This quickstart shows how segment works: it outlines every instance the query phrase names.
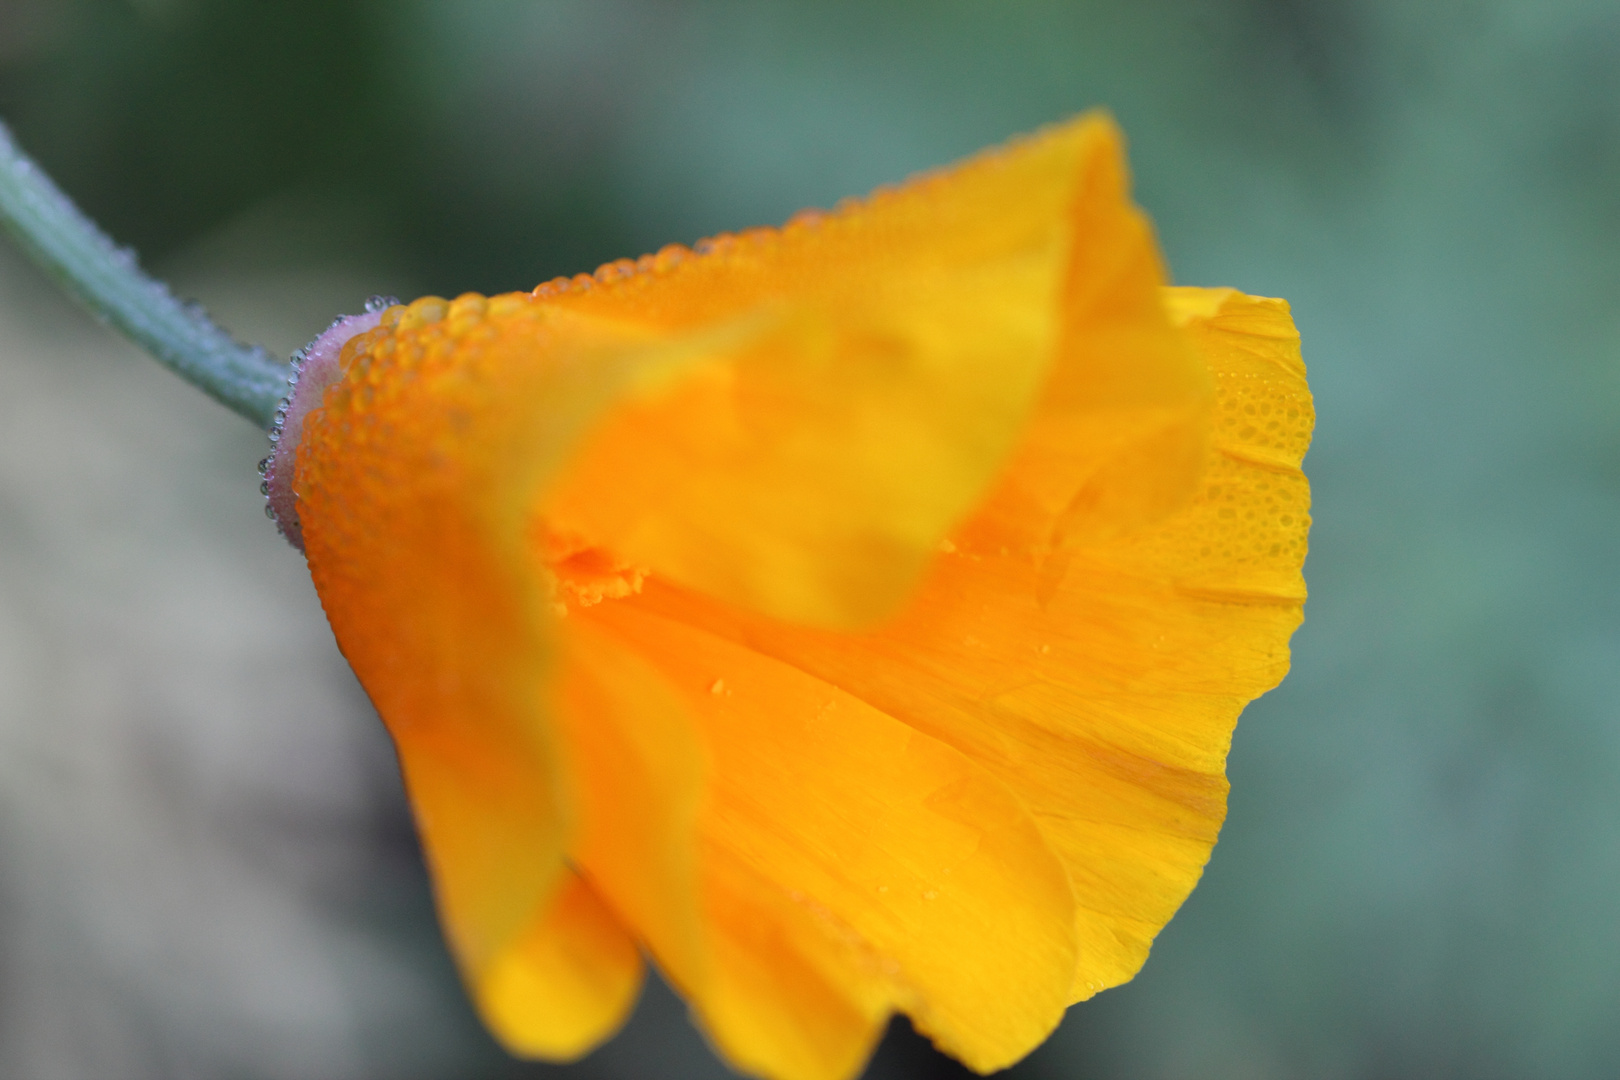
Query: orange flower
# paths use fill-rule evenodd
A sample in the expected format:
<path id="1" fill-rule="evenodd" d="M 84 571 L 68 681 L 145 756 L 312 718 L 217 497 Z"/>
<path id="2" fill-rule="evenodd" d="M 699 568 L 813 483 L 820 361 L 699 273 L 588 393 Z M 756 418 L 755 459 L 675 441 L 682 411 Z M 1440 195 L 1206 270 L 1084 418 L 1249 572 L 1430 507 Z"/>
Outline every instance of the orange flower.
<path id="1" fill-rule="evenodd" d="M 1227 742 L 1242 705 L 1280 680 L 1302 604 L 1308 489 L 1299 469 L 1313 417 L 1287 304 L 1222 290 L 1166 289 L 1147 220 L 1129 204 L 1117 132 L 1091 116 L 838 209 L 511 294 L 394 306 L 341 348 L 342 376 L 302 423 L 295 489 L 311 570 L 339 642 L 395 738 L 450 941 L 485 1020 L 514 1052 L 561 1060 L 582 1054 L 617 1028 L 634 1000 L 644 950 L 688 1001 L 717 1050 L 736 1068 L 781 1080 L 833 1080 L 856 1073 L 892 1012 L 903 1011 L 944 1050 L 981 1072 L 1012 1064 L 1050 1033 L 1068 1005 L 1129 979 L 1202 870 L 1225 812 Z"/>

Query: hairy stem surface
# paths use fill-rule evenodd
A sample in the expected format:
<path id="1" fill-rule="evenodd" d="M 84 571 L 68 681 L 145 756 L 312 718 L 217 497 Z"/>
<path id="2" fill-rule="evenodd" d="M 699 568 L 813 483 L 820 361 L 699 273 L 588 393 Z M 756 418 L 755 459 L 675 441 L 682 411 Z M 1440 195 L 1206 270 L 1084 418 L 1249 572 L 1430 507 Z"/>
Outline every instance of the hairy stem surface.
<path id="1" fill-rule="evenodd" d="M 289 369 L 262 348 L 244 345 L 214 323 L 199 305 L 178 300 L 166 285 L 143 272 L 133 251 L 116 246 L 16 144 L 6 126 L 0 122 L 0 222 L 34 261 L 98 318 L 147 350 L 155 359 L 242 416 L 268 431 L 280 399 L 286 395 Z"/>

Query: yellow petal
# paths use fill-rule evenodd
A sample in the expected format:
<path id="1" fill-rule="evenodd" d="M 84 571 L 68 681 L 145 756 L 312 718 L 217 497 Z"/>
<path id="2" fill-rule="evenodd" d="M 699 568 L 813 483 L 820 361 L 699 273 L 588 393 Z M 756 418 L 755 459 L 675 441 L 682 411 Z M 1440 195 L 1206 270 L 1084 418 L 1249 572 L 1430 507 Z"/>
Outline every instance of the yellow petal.
<path id="1" fill-rule="evenodd" d="M 727 886 L 728 900 L 752 912 L 743 923 L 770 927 L 800 964 L 785 964 L 775 987 L 740 990 L 737 970 L 717 967 L 715 988 L 686 987 L 717 1041 L 735 1062 L 774 1076 L 823 1080 L 848 1075 L 864 1056 L 889 1006 L 903 1008 L 940 1046 L 981 1071 L 1004 1067 L 1028 1052 L 1054 1028 L 1066 1003 L 1075 961 L 1072 900 L 1064 873 L 1021 803 L 968 758 L 828 683 L 692 626 L 660 617 L 638 598 L 591 608 L 580 617 L 608 630 L 656 666 L 682 695 L 705 740 L 713 765 L 699 826 L 706 878 L 715 859 L 748 869 L 754 888 Z M 800 986 L 822 982 L 843 989 L 844 1042 L 828 1044 L 826 1011 L 806 1016 Z M 710 916 L 709 932 L 722 937 L 735 933 L 736 921 Z M 777 903 L 750 898 L 764 888 Z"/>
<path id="2" fill-rule="evenodd" d="M 1149 222 L 1130 203 L 1123 154 L 1115 142 L 1108 153 L 1096 154 L 1082 174 L 1070 221 L 1073 239 L 1064 292 L 1060 302 L 1063 331 L 1059 350 L 1012 459 L 975 515 L 980 535 L 994 521 L 996 551 L 1006 545 L 1037 558 L 1125 533 L 1176 508 L 1192 493 L 1206 452 L 1212 387 L 1205 365 L 1168 321 L 1161 298 L 1164 276 Z"/>
<path id="3" fill-rule="evenodd" d="M 572 857 L 636 930 L 666 976 L 690 1003 L 729 1061 L 779 1080 L 831 1080 L 849 1075 L 864 1061 L 888 1007 L 887 997 L 861 1006 L 849 998 L 842 968 L 830 973 L 813 961 L 828 947 L 821 933 L 771 916 L 771 910 L 794 906 L 784 892 L 701 840 L 697 794 L 705 756 L 697 717 L 685 697 L 636 650 L 589 618 L 570 617 L 571 658 L 560 715 L 581 778 L 583 830 Z"/>
<path id="4" fill-rule="evenodd" d="M 696 1017 L 723 1056 L 735 1068 L 777 1080 L 843 1080 L 857 1075 L 880 1037 L 893 1002 L 890 985 L 873 973 L 874 961 L 863 942 L 835 922 L 815 901 L 772 880 L 726 847 L 708 841 L 703 848 L 703 910 L 710 934 L 715 976 L 708 984 L 687 991 Z"/>
<path id="5" fill-rule="evenodd" d="M 678 379 L 660 379 L 632 404 L 620 405 L 594 433 L 547 502 L 547 516 L 665 577 L 719 598 L 791 621 L 835 627 L 869 624 L 893 609 L 917 582 L 940 537 L 979 501 L 1044 394 L 1042 435 L 1084 468 L 1041 477 L 1038 496 L 1067 506 L 1089 474 L 1141 438 L 1175 425 L 1196 442 L 1208 387 L 1157 303 L 1160 269 L 1147 225 L 1126 199 L 1119 139 L 1110 122 L 1090 117 L 814 220 L 721 240 L 708 254 L 646 269 L 552 299 L 562 309 L 664 337 L 664 349 L 687 356 Z M 1197 466 L 1194 453 L 1175 476 L 1146 487 L 1101 486 L 1136 502 L 1179 498 Z"/>
<path id="6" fill-rule="evenodd" d="M 575 772 L 581 827 L 569 850 L 574 862 L 657 956 L 660 966 L 678 987 L 707 982 L 710 964 L 700 902 L 696 826 L 707 765 L 700 736 L 681 699 L 648 661 L 578 618 L 569 619 L 568 664 L 563 674 L 556 716 Z"/>
<path id="7" fill-rule="evenodd" d="M 637 604 L 784 661 L 961 750 L 1008 786 L 1028 807 L 1066 868 L 1077 905 L 1078 960 L 1069 996 L 1076 1000 L 1128 979 L 1140 968 L 1152 939 L 1196 883 L 1225 813 L 1224 761 L 1237 713 L 1287 672 L 1287 638 L 1299 623 L 1309 490 L 1297 467 L 1308 442 L 1312 413 L 1287 305 L 1226 291 L 1212 295 L 1179 290 L 1171 299 L 1184 307 L 1203 298 L 1207 312 L 1178 312 L 1215 381 L 1219 422 L 1200 487 L 1182 508 L 1152 524 L 1076 550 L 1054 583 L 1040 552 L 996 544 L 1001 536 L 1039 533 L 1044 518 L 1027 501 L 999 496 L 958 531 L 916 596 L 892 623 L 863 635 L 829 634 L 720 607 L 679 590 L 650 587 Z M 1005 520 L 1021 507 L 1025 520 Z"/>
<path id="8" fill-rule="evenodd" d="M 475 991 L 481 1013 L 496 1036 L 514 1053 L 556 1061 L 571 1061 L 583 1055 L 616 1031 L 628 1014 L 641 984 L 642 964 L 635 942 L 590 886 L 570 871 L 539 918 L 535 919 L 516 944 L 492 964 Z"/>
<path id="9" fill-rule="evenodd" d="M 1277 618 L 1297 623 L 1306 592 L 1302 571 L 1309 525 L 1309 485 L 1300 468 L 1311 438 L 1315 412 L 1288 303 L 1279 299 L 1247 296 L 1232 289 L 1167 289 L 1170 310 L 1194 341 L 1216 379 L 1215 450 L 1203 474 L 1198 501 L 1161 534 L 1139 538 L 1132 557 L 1162 573 L 1172 574 L 1181 592 L 1279 606 Z M 1285 665 L 1268 686 L 1282 677 Z"/>

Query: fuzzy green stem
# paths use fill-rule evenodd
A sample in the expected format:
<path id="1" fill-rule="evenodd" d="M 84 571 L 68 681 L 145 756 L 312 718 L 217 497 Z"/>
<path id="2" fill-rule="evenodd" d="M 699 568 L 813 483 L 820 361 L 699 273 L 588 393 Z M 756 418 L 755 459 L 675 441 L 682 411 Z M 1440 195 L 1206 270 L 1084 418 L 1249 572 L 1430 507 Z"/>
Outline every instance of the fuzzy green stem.
<path id="1" fill-rule="evenodd" d="M 147 350 L 155 359 L 242 416 L 268 431 L 279 401 L 286 395 L 289 369 L 261 348 L 243 345 L 213 322 L 200 306 L 178 300 L 163 283 L 143 273 L 132 250 L 119 248 L 64 195 L 44 171 L 19 149 L 5 125 L 0 122 L 0 221 L 34 262 L 101 320 Z"/>

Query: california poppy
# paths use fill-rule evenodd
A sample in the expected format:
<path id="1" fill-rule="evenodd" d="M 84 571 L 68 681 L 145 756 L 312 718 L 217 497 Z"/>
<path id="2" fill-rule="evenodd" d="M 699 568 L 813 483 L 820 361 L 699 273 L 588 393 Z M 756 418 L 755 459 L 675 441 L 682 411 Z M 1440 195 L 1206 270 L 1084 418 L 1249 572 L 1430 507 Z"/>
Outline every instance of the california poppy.
<path id="1" fill-rule="evenodd" d="M 1201 872 L 1225 812 L 1224 759 L 1238 711 L 1283 676 L 1302 603 L 1309 489 L 1298 468 L 1312 429 L 1311 404 L 1286 303 L 1221 290 L 1167 289 L 1148 222 L 1129 202 L 1119 136 L 1108 119 L 1089 116 L 836 209 L 495 298 L 424 299 L 336 327 L 318 346 L 331 362 L 307 416 L 294 409 L 280 448 L 285 497 L 337 639 L 395 739 L 450 942 L 483 1017 L 513 1051 L 556 1060 L 579 1056 L 615 1030 L 633 1003 L 646 953 L 684 997 L 718 1051 L 736 1068 L 779 1080 L 835 1080 L 857 1072 L 890 1014 L 901 1010 L 945 1051 L 981 1072 L 1009 1065 L 1045 1039 L 1070 1004 L 1130 978 Z"/>

